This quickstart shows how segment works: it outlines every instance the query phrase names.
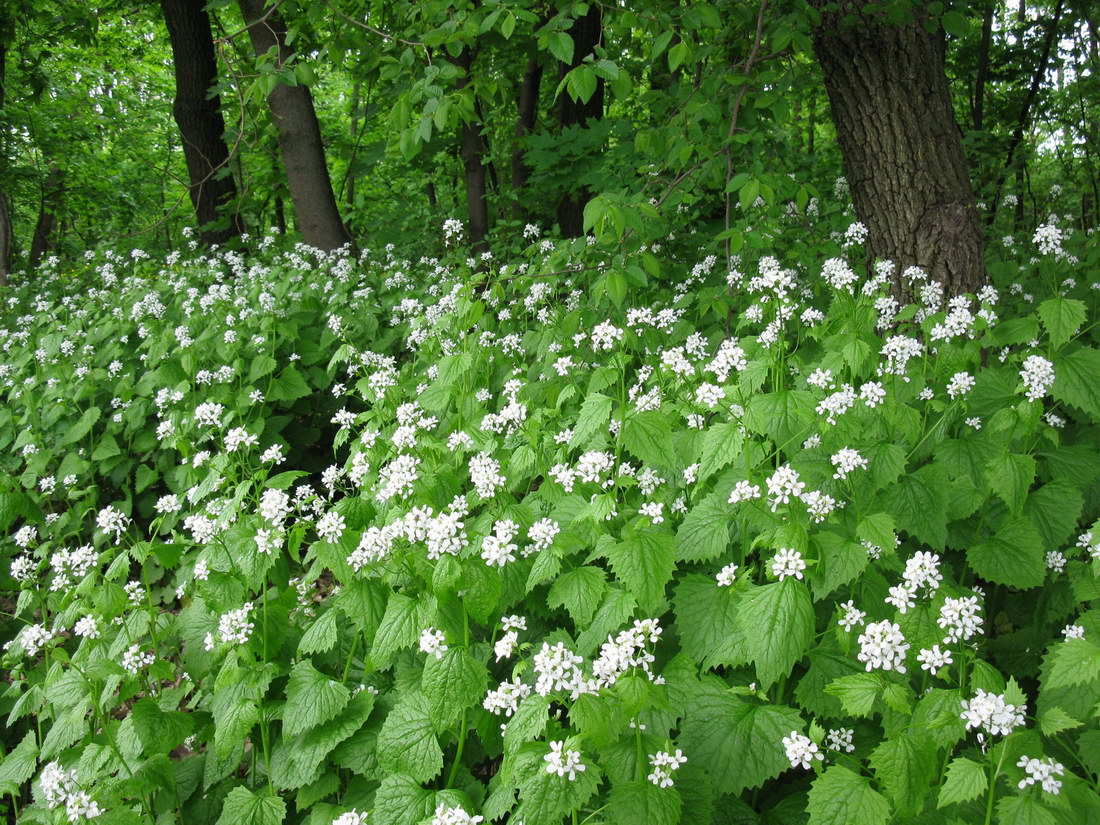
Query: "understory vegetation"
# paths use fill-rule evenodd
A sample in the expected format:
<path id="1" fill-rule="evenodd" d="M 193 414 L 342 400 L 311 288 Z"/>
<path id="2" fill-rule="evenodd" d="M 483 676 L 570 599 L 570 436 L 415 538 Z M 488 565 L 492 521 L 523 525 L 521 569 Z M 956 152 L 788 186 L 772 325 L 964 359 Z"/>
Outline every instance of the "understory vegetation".
<path id="1" fill-rule="evenodd" d="M 744 195 L 729 261 L 685 216 L 655 232 L 656 207 L 631 210 L 599 197 L 585 211 L 587 237 L 561 240 L 532 226 L 486 248 L 465 244 L 461 221 L 427 229 L 419 244 L 322 253 L 269 234 L 247 251 L 89 252 L 82 262 L 50 261 L 0 294 L 0 574 L 4 591 L 2 804 L 17 822 L 313 824 L 600 823 L 1083 823 L 1100 821 L 1100 397 L 1095 240 L 1058 209 L 1034 232 L 989 243 L 990 286 L 954 297 L 920 270 L 868 265 L 843 184 L 830 194 L 806 186 L 784 211 Z"/>

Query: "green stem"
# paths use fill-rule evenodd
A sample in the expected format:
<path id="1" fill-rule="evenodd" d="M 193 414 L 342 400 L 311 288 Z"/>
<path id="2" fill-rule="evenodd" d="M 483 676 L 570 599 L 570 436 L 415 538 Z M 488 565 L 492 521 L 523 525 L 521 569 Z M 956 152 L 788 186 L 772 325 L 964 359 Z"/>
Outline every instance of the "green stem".
<path id="1" fill-rule="evenodd" d="M 467 736 L 467 715 L 465 709 L 461 716 L 460 732 L 455 755 L 447 778 L 446 787 L 449 788 L 453 787 L 457 772 L 462 759 L 465 743 Z"/>
<path id="2" fill-rule="evenodd" d="M 356 632 L 353 637 L 353 641 L 343 672 L 341 682 L 346 682 L 348 678 L 355 652 L 356 652 L 358 642 L 360 633 Z"/>
<path id="3" fill-rule="evenodd" d="M 1004 760 L 1007 750 L 1002 743 L 1001 755 L 995 768 L 992 769 L 989 782 L 989 788 L 987 797 L 986 812 L 984 821 L 984 825 L 991 825 L 992 820 L 994 797 L 995 799 L 995 784 Z"/>

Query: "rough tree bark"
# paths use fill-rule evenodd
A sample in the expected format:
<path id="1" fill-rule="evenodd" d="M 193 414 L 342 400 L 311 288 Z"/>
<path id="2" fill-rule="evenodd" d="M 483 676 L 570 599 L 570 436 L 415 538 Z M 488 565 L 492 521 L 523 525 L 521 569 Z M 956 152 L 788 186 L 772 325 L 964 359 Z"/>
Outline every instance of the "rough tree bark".
<path id="1" fill-rule="evenodd" d="M 533 131 L 537 117 L 537 108 L 543 72 L 542 63 L 535 57 L 531 57 L 527 63 L 517 103 L 517 119 L 515 129 L 515 139 L 511 159 L 511 170 L 513 199 L 513 217 L 521 219 L 528 213 L 524 204 L 523 191 L 526 187 L 529 176 L 529 171 L 525 159 L 524 138 Z"/>
<path id="2" fill-rule="evenodd" d="M 11 271 L 12 223 L 7 194 L 0 189 L 0 286 L 6 285 Z M 0 27 L 0 113 L 2 113 L 5 100 L 6 66 L 7 45 L 4 36 L 3 27 Z M 7 168 L 7 154 L 6 147 L 3 142 L 6 130 L 0 128 L 0 168 Z"/>
<path id="3" fill-rule="evenodd" d="M 210 97 L 209 93 L 217 80 L 217 65 L 211 27 L 204 0 L 161 0 L 161 6 L 172 49 L 176 87 L 173 114 L 181 135 L 189 180 L 189 193 L 200 228 L 200 238 L 205 245 L 222 244 L 242 233 L 243 227 L 238 213 L 227 216 L 228 224 L 216 229 L 210 227 L 220 219 L 219 210 L 236 199 L 236 186 L 228 168 L 229 152 L 224 137 L 225 128 L 219 96 Z"/>
<path id="4" fill-rule="evenodd" d="M 599 4 L 593 3 L 585 16 L 576 19 L 570 32 L 574 41 L 573 62 L 568 66 L 562 65 L 560 73 L 561 78 L 570 70 L 580 65 L 585 57 L 589 56 L 600 41 L 602 32 L 602 10 Z M 563 130 L 574 125 L 583 126 L 590 119 L 602 119 L 604 103 L 604 79 L 598 78 L 595 92 L 587 102 L 575 101 L 565 92 L 559 96 L 559 124 Z M 592 193 L 581 186 L 574 191 L 565 193 L 558 202 L 557 213 L 559 227 L 564 237 L 577 237 L 583 234 L 583 210 Z"/>
<path id="5" fill-rule="evenodd" d="M 489 224 L 486 178 L 486 169 L 483 159 L 483 147 L 480 122 L 462 120 L 460 127 L 460 150 L 464 166 L 466 191 L 469 239 L 476 250 L 484 250 Z M 463 69 L 463 74 L 456 83 L 457 89 L 462 90 L 472 82 L 473 51 L 466 46 L 456 60 L 457 64 Z"/>
<path id="6" fill-rule="evenodd" d="M 309 89 L 305 85 L 291 86 L 279 83 L 266 98 L 273 117 L 298 226 L 306 244 L 328 251 L 341 247 L 351 242 L 338 210 L 326 163 L 319 125 Z M 292 54 L 285 41 L 286 29 L 277 11 L 266 9 L 264 0 L 237 0 L 257 57 L 276 49 L 278 66 L 284 64 Z"/>
<path id="7" fill-rule="evenodd" d="M 975 291 L 986 282 L 983 227 L 976 206 L 946 79 L 943 35 L 927 31 L 923 11 L 903 24 L 889 24 L 861 16 L 853 24 L 842 21 L 846 14 L 858 14 L 861 5 L 845 0 L 837 11 L 824 13 L 813 35 L 814 50 L 823 72 L 844 165 L 857 215 L 868 228 L 868 258 L 893 260 L 897 277 L 908 265 L 920 266 L 950 294 Z M 820 9 L 825 0 L 813 0 Z"/>
<path id="8" fill-rule="evenodd" d="M 43 258 L 52 248 L 53 235 L 56 227 L 56 212 L 63 190 L 63 173 L 56 163 L 50 165 L 42 192 L 39 212 L 30 249 L 28 262 L 31 269 L 37 267 Z"/>

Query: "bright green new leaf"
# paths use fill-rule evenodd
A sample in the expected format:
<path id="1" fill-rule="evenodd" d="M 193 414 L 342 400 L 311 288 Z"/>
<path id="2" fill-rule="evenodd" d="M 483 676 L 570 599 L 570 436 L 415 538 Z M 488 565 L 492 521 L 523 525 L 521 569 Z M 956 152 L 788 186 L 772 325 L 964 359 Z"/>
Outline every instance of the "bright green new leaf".
<path id="1" fill-rule="evenodd" d="M 730 464 L 741 454 L 744 444 L 744 436 L 739 422 L 726 422 L 717 424 L 707 429 L 703 434 L 697 481 L 701 483 L 715 473 Z"/>
<path id="2" fill-rule="evenodd" d="M 1088 638 L 1070 638 L 1053 645 L 1048 657 L 1050 663 L 1049 672 L 1043 684 L 1047 688 L 1057 688 L 1084 685 L 1100 678 L 1100 646 Z"/>
<path id="3" fill-rule="evenodd" d="M 414 825 L 431 816 L 433 809 L 433 793 L 423 788 L 418 780 L 405 774 L 389 774 L 384 778 L 375 794 L 372 820 L 390 825 Z"/>
<path id="4" fill-rule="evenodd" d="M 337 641 L 337 612 L 330 609 L 319 615 L 299 641 L 298 655 L 302 656 L 326 652 L 334 647 Z"/>
<path id="5" fill-rule="evenodd" d="M 709 561 L 720 556 L 730 548 L 730 529 L 733 513 L 726 497 L 717 492 L 712 492 L 690 510 L 678 529 L 676 536 L 677 544 L 676 560 L 681 561 Z"/>
<path id="6" fill-rule="evenodd" d="M 877 782 L 893 804 L 897 813 L 904 815 L 915 815 L 921 811 L 930 792 L 931 785 L 937 776 L 939 761 L 934 744 L 927 736 L 919 733 L 900 732 L 889 736 L 870 754 L 869 761 Z"/>
<path id="7" fill-rule="evenodd" d="M 386 771 L 407 774 L 420 782 L 426 782 L 439 774 L 443 767 L 443 754 L 435 734 L 435 724 L 427 699 L 418 691 L 412 691 L 403 694 L 386 718 L 378 737 L 378 763 Z"/>
<path id="8" fill-rule="evenodd" d="M 632 453 L 647 464 L 662 466 L 672 466 L 677 462 L 672 447 L 672 436 L 669 418 L 657 411 L 646 411 L 628 416 L 622 428 L 622 444 Z"/>
<path id="9" fill-rule="evenodd" d="M 1045 579 L 1046 569 L 1044 558 L 1045 548 L 1041 537 L 1035 528 L 1026 518 L 1017 517 L 1006 520 L 993 536 L 968 548 L 967 559 L 975 572 L 987 580 L 1019 589 L 1028 589 L 1041 585 Z"/>
<path id="10" fill-rule="evenodd" d="M 805 584 L 789 576 L 782 581 L 771 583 L 752 590 L 742 598 L 737 613 L 737 621 L 744 638 L 744 648 L 755 664 L 759 683 L 766 688 L 788 673 L 812 642 L 814 630 L 814 612 L 809 592 Z"/>
<path id="11" fill-rule="evenodd" d="M 278 796 L 270 795 L 265 789 L 255 794 L 244 786 L 237 786 L 230 791 L 224 801 L 221 814 L 218 820 L 218 825 L 281 825 L 286 814 L 286 802 Z"/>
<path id="12" fill-rule="evenodd" d="M 732 589 L 718 586 L 714 578 L 692 574 L 684 577 L 676 584 L 673 598 L 677 632 L 680 639 L 681 650 L 698 663 L 708 667 L 721 663 L 732 664 L 724 654 L 728 652 L 737 632 L 737 596 Z"/>
<path id="13" fill-rule="evenodd" d="M 661 788 L 649 781 L 643 780 L 616 785 L 611 790 L 608 806 L 609 821 L 614 825 L 675 825 L 679 823 L 682 804 L 679 792 L 675 787 Z"/>
<path id="14" fill-rule="evenodd" d="M 886 825 L 890 818 L 890 807 L 886 799 L 870 787 L 868 779 L 840 765 L 833 765 L 815 780 L 808 796 L 809 825 Z"/>
<path id="15" fill-rule="evenodd" d="M 577 628 L 587 625 L 591 620 L 608 589 L 606 572 L 601 568 L 590 566 L 581 566 L 561 575 L 555 580 L 548 593 L 547 604 L 553 608 L 565 607 Z"/>
<path id="16" fill-rule="evenodd" d="M 962 757 L 957 757 L 949 763 L 944 782 L 940 789 L 937 806 L 941 808 L 954 803 L 965 802 L 976 798 L 985 793 L 988 786 L 988 781 L 985 767 L 969 759 Z"/>
<path id="17" fill-rule="evenodd" d="M 643 532 L 629 538 L 625 541 L 608 546 L 605 553 L 617 578 L 623 582 L 634 595 L 640 608 L 648 615 L 659 615 L 665 603 L 665 590 L 675 568 L 675 540 L 673 536 L 661 533 Z"/>
<path id="18" fill-rule="evenodd" d="M 1084 323 L 1086 319 L 1086 306 L 1083 301 L 1056 296 L 1040 303 L 1038 310 L 1039 316 L 1048 335 L 1052 346 L 1056 348 L 1060 347 L 1068 341 Z"/>
<path id="19" fill-rule="evenodd" d="M 889 512 L 895 517 L 898 528 L 911 534 L 920 541 L 938 549 L 944 549 L 946 538 L 947 476 L 940 464 L 934 463 L 922 467 L 914 472 L 902 476 L 896 484 L 885 491 L 883 498 Z"/>
<path id="20" fill-rule="evenodd" d="M 591 437 L 598 432 L 606 432 L 612 408 L 612 399 L 606 395 L 596 392 L 587 395 L 581 405 L 577 421 L 573 428 L 573 434 L 569 442 L 571 447 L 577 447 L 586 444 Z"/>
<path id="21" fill-rule="evenodd" d="M 465 650 L 459 648 L 446 650 L 441 657 L 428 656 L 421 680 L 421 690 L 427 700 L 429 711 L 441 730 L 460 719 L 463 710 L 480 704 L 485 694 L 488 678 L 488 672 L 484 664 Z"/>
<path id="22" fill-rule="evenodd" d="M 825 692 L 838 698 L 846 713 L 858 717 L 871 716 L 875 701 L 882 689 L 882 682 L 880 677 L 871 673 L 854 673 L 837 679 L 826 686 Z"/>
<path id="23" fill-rule="evenodd" d="M 1002 454 L 988 465 L 988 476 L 991 489 L 1006 503 L 1013 514 L 1017 515 L 1022 511 L 1029 490 L 1035 478 L 1037 466 L 1034 458 L 1030 455 L 1014 454 Z"/>
<path id="24" fill-rule="evenodd" d="M 290 674 L 283 720 L 284 735 L 292 736 L 331 719 L 344 710 L 350 700 L 350 692 L 345 686 L 315 669 L 310 660 L 306 659 L 295 665 Z"/>
<path id="25" fill-rule="evenodd" d="M 1100 350 L 1090 347 L 1082 347 L 1059 357 L 1055 367 L 1055 380 L 1050 393 L 1056 399 L 1083 410 L 1094 422 L 1100 422 L 1100 382 L 1097 378 L 1100 374 Z"/>

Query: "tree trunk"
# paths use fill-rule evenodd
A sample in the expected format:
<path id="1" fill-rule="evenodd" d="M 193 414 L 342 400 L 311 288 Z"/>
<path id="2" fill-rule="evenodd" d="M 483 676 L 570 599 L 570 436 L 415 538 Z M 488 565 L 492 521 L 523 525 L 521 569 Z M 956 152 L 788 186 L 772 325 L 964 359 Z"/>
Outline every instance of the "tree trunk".
<path id="1" fill-rule="evenodd" d="M 202 242 L 207 245 L 221 244 L 241 235 L 243 228 L 238 212 L 227 216 L 228 223 L 218 226 L 220 209 L 232 203 L 236 197 L 236 188 L 229 166 L 229 151 L 224 138 L 225 127 L 218 95 L 208 95 L 217 80 L 217 66 L 210 22 L 203 0 L 160 0 L 173 53 L 176 87 L 173 114 L 181 135 L 189 180 L 189 190 Z"/>
<path id="2" fill-rule="evenodd" d="M 993 0 L 986 0 L 984 12 L 976 75 L 974 104 L 972 120 L 974 130 L 979 132 L 983 130 L 984 120 L 985 88 L 988 77 L 989 65 L 989 51 L 991 42 L 994 11 L 994 5 Z"/>
<path id="3" fill-rule="evenodd" d="M 43 258 L 52 248 L 52 238 L 56 224 L 56 211 L 63 187 L 63 175 L 57 164 L 50 164 L 42 195 L 38 219 L 36 223 L 29 256 L 29 266 L 32 270 L 37 267 Z"/>
<path id="4" fill-rule="evenodd" d="M 528 212 L 524 205 L 523 191 L 526 187 L 529 176 L 529 170 L 526 164 L 524 142 L 526 135 L 532 132 L 536 124 L 538 103 L 543 71 L 542 65 L 536 57 L 528 59 L 517 103 L 517 119 L 515 129 L 515 139 L 511 159 L 511 170 L 513 197 L 513 218 L 522 219 Z"/>
<path id="5" fill-rule="evenodd" d="M 340 216 L 326 163 L 319 125 L 309 89 L 305 85 L 293 86 L 279 83 L 266 98 L 276 127 L 278 142 L 299 228 L 306 244 L 330 252 L 351 242 Z M 286 28 L 275 10 L 265 10 L 264 0 L 238 0 L 256 56 L 264 55 L 274 49 L 277 53 L 277 65 L 282 66 L 290 57 L 291 51 L 285 44 Z"/>
<path id="6" fill-rule="evenodd" d="M 561 78 L 570 70 L 582 64 L 584 58 L 591 54 L 600 40 L 602 32 L 602 19 L 601 6 L 593 3 L 585 16 L 576 19 L 571 31 L 574 42 L 573 62 L 568 66 L 562 65 L 560 73 Z M 583 126 L 590 119 L 602 119 L 604 103 L 604 79 L 598 78 L 595 92 L 587 102 L 575 101 L 565 92 L 559 96 L 559 122 L 562 130 L 575 125 Z M 559 227 L 564 237 L 577 237 L 583 234 L 583 210 L 592 193 L 579 185 L 576 190 L 563 194 L 557 206 L 557 214 Z"/>
<path id="7" fill-rule="evenodd" d="M 0 192 L 0 287 L 7 285 L 11 270 L 11 250 L 13 230 L 8 199 L 5 193 Z"/>
<path id="8" fill-rule="evenodd" d="M 470 240 L 474 248 L 482 251 L 486 249 L 485 241 L 488 231 L 488 211 L 486 177 L 486 170 L 482 157 L 481 122 L 468 122 L 463 120 L 460 127 L 460 150 L 464 166 L 469 235 Z M 456 83 L 459 90 L 465 88 L 472 81 L 473 54 L 469 47 L 465 47 L 457 59 L 457 63 L 465 71 Z"/>
<path id="9" fill-rule="evenodd" d="M 862 19 L 854 24 L 843 24 L 840 18 L 859 7 L 842 3 L 839 12 L 824 14 L 813 36 L 814 50 L 822 68 L 844 165 L 857 215 L 869 231 L 867 250 L 869 259 L 892 260 L 897 278 L 911 264 L 921 267 L 951 295 L 975 291 L 986 281 L 983 228 L 976 207 L 946 79 L 943 36 L 924 29 L 925 15 L 895 26 Z"/>

